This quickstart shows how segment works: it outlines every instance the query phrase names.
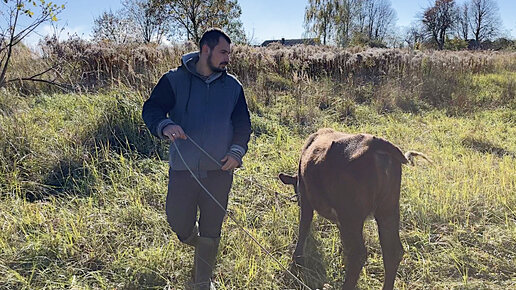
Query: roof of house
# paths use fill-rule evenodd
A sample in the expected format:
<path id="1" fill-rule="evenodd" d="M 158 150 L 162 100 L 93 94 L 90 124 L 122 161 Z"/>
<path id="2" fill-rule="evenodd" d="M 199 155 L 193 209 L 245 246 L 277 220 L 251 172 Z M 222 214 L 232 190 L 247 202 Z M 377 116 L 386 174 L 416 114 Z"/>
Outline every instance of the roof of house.
<path id="1" fill-rule="evenodd" d="M 299 44 L 312 45 L 316 45 L 318 44 L 317 40 L 313 38 L 301 39 L 289 39 L 281 38 L 283 39 L 275 40 L 267 40 L 262 43 L 261 46 L 267 46 L 272 43 L 279 43 L 286 46 L 291 46 Z"/>

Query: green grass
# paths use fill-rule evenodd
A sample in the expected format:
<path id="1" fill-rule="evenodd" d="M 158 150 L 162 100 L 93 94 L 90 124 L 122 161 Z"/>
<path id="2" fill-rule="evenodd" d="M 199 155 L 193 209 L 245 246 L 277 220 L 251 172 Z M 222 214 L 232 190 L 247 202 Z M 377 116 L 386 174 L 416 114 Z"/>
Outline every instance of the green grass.
<path id="1" fill-rule="evenodd" d="M 252 112 L 253 134 L 243 169 L 237 173 L 282 194 L 277 196 L 240 177 L 236 177 L 228 209 L 284 266 L 289 267 L 297 235 L 298 206 L 282 196 L 293 194 L 292 188 L 282 185 L 277 178 L 279 172 L 295 173 L 303 140 L 319 127 L 329 127 L 348 132 L 367 132 L 386 138 L 405 150 L 418 150 L 430 156 L 434 165 L 421 161 L 414 167 L 404 167 L 401 198 L 401 239 L 406 252 L 396 279 L 396 288 L 404 289 L 507 289 L 516 287 L 516 115 L 514 110 L 514 73 L 474 75 L 469 100 L 490 105 L 466 111 L 425 106 L 415 112 L 394 107 L 386 111 L 375 100 L 358 103 L 326 81 L 291 83 L 273 79 L 267 81 L 281 83 L 281 88 L 265 93 L 258 87 L 249 87 L 246 91 Z M 104 94 L 68 94 L 42 95 L 22 98 L 3 90 L 0 94 L 0 288 L 31 289 L 60 288 L 182 289 L 189 277 L 192 264 L 192 249 L 180 244 L 166 222 L 164 211 L 167 177 L 166 144 L 156 140 L 147 132 L 140 118 L 143 95 L 129 91 L 115 90 Z M 300 289 L 296 282 L 228 219 L 224 225 L 215 278 L 220 289 Z M 338 290 L 343 281 L 345 270 L 342 262 L 338 228 L 316 215 L 308 245 L 308 268 L 294 272 L 313 288 L 321 288 L 325 282 Z M 359 282 L 360 288 L 380 288 L 383 280 L 383 266 L 375 222 L 367 221 L 365 228 L 365 238 L 369 256 Z"/>

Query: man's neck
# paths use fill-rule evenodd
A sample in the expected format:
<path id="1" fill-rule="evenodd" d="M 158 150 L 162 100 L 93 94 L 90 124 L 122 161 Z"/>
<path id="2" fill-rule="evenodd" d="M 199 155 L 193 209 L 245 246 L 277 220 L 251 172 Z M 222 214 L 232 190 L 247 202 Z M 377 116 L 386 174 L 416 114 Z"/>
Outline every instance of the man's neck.
<path id="1" fill-rule="evenodd" d="M 213 72 L 209 67 L 206 60 L 200 57 L 197 63 L 196 64 L 196 69 L 197 73 L 206 77 L 209 77 Z"/>

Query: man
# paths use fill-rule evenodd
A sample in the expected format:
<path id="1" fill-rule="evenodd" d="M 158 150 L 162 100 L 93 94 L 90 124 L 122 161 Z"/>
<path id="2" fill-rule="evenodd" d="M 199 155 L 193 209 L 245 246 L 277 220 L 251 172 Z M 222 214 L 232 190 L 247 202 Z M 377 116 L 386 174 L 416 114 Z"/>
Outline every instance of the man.
<path id="1" fill-rule="evenodd" d="M 232 170 L 242 165 L 242 157 L 246 153 L 251 131 L 250 118 L 242 86 L 235 77 L 226 72 L 226 67 L 229 62 L 231 40 L 222 30 L 213 28 L 204 33 L 199 43 L 199 51 L 182 56 L 182 65 L 178 68 L 170 71 L 161 78 L 143 107 L 142 117 L 152 134 L 171 141 L 169 157 L 169 180 L 166 207 L 167 220 L 181 242 L 195 247 L 194 270 L 194 289 L 214 289 L 211 278 L 220 240 L 221 228 L 225 213 L 204 191 L 191 174 L 189 168 L 193 173 L 225 209 L 227 206 L 228 196 L 232 183 Z M 215 162 L 197 147 L 194 142 L 201 146 L 207 153 L 220 162 Z M 199 208 L 199 218 L 197 221 L 197 208 Z"/>

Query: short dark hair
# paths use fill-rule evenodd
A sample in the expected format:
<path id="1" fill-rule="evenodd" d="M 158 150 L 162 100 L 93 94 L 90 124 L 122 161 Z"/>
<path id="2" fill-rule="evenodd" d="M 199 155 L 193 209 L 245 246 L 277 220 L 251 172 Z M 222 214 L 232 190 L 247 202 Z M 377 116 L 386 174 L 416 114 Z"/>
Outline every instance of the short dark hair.
<path id="1" fill-rule="evenodd" d="M 202 51 L 202 48 L 205 44 L 212 49 L 218 44 L 220 37 L 222 37 L 230 44 L 231 44 L 231 40 L 227 34 L 225 32 L 218 28 L 210 28 L 203 34 L 199 42 L 199 50 Z"/>

